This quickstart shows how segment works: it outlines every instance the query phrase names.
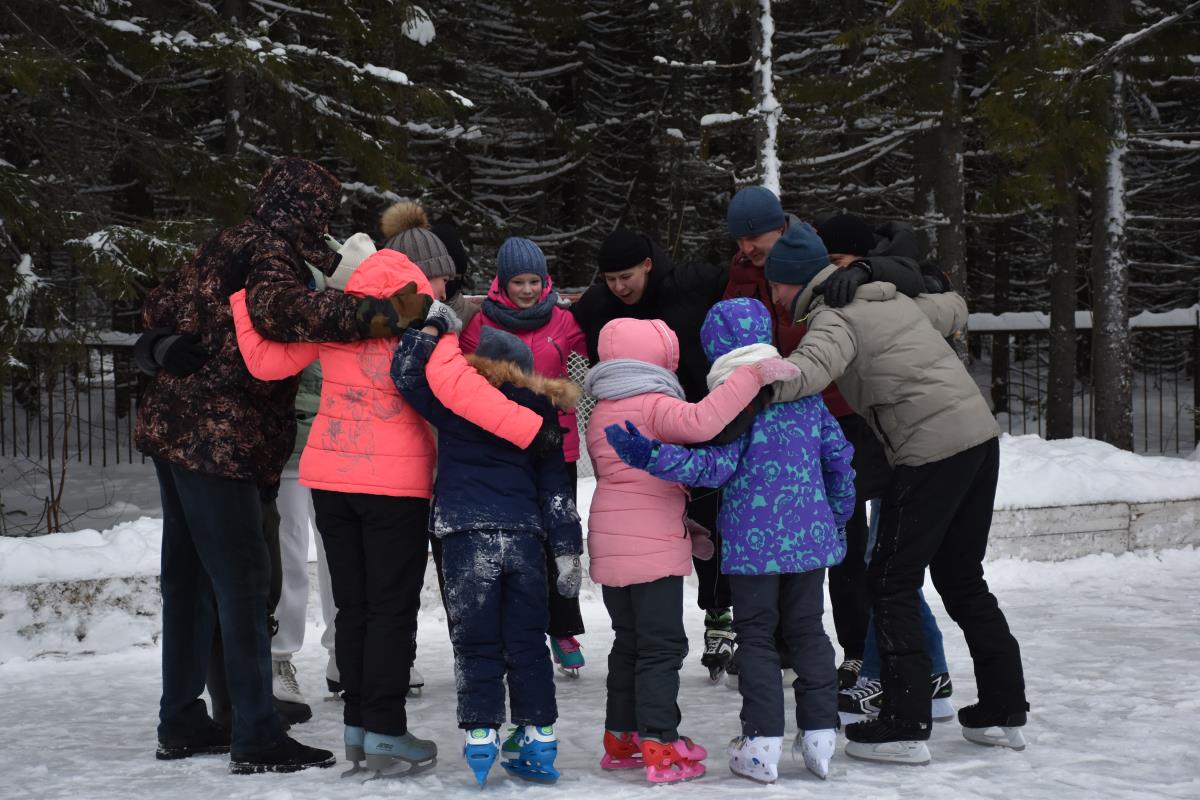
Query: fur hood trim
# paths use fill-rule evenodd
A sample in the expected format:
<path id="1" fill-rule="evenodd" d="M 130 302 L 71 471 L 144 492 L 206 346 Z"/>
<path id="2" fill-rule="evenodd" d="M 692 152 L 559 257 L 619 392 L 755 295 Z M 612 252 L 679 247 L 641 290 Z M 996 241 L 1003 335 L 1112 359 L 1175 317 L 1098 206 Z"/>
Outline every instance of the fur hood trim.
<path id="1" fill-rule="evenodd" d="M 565 379 L 551 379 L 540 375 L 523 373 L 515 363 L 491 359 L 472 354 L 466 357 L 467 362 L 497 388 L 506 383 L 528 389 L 549 399 L 555 407 L 564 410 L 574 409 L 582 394 L 581 389 L 574 383 Z"/>
<path id="2" fill-rule="evenodd" d="M 404 231 L 416 228 L 429 229 L 430 225 L 425 209 L 415 202 L 411 201 L 401 201 L 387 208 L 381 216 L 380 224 L 384 239 L 389 240 Z"/>

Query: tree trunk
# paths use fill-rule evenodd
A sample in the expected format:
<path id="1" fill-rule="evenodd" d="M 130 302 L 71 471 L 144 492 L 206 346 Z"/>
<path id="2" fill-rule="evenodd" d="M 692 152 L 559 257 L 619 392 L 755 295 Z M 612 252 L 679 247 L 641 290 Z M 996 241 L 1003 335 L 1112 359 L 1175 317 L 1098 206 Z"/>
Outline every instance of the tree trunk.
<path id="1" fill-rule="evenodd" d="M 967 296 L 964 200 L 963 141 L 961 87 L 962 56 L 959 46 L 958 30 L 951 34 L 945 34 L 937 62 L 937 81 L 943 93 L 940 123 L 936 129 L 937 157 L 932 161 L 935 168 L 933 183 L 938 228 L 937 239 L 937 260 L 941 268 L 948 273 L 960 293 Z"/>
<path id="2" fill-rule="evenodd" d="M 1010 222 L 1006 221 L 997 226 L 996 237 L 992 253 L 992 268 L 994 279 L 993 304 L 993 313 L 998 315 L 1009 311 L 1009 298 L 1011 282 L 1011 265 L 1008 256 Z M 1009 384 L 1011 335 L 1004 333 L 993 334 L 991 382 L 991 395 L 994 414 L 1010 413 L 1010 397 Z"/>
<path id="3" fill-rule="evenodd" d="M 1073 412 L 1076 342 L 1075 310 L 1076 306 L 1076 277 L 1078 196 L 1074 189 L 1074 183 L 1064 175 L 1057 179 L 1060 199 L 1053 210 L 1052 254 L 1049 278 L 1050 300 L 1049 361 L 1046 435 L 1049 440 L 1069 438 L 1074 434 Z"/>
<path id="4" fill-rule="evenodd" d="M 772 11 L 772 0 L 759 0 L 759 13 L 755 16 L 754 29 L 756 48 L 756 66 L 757 78 L 754 84 L 754 94 L 757 112 L 756 129 L 759 173 L 761 177 L 761 184 L 781 197 L 780 168 L 777 147 L 778 128 L 781 109 L 774 93 L 773 52 L 774 22 Z"/>
<path id="5" fill-rule="evenodd" d="M 1124 160 L 1128 140 L 1124 113 L 1125 99 L 1125 78 L 1119 57 L 1108 79 L 1108 90 L 1102 111 L 1109 138 L 1108 151 L 1103 169 L 1097 179 L 1094 194 L 1093 246 L 1091 265 L 1093 292 L 1093 371 L 1095 391 L 1095 430 L 1097 438 L 1123 449 L 1132 450 L 1132 375 L 1128 315 L 1128 269 L 1124 251 L 1126 218 Z M 1123 26 L 1123 4 L 1117 0 L 1105 0 L 1101 11 L 1104 36 L 1115 41 Z"/>
<path id="6" fill-rule="evenodd" d="M 241 118 L 245 103 L 245 90 L 243 77 L 239 70 L 230 70 L 225 73 L 223 83 L 223 98 L 225 110 L 224 154 L 228 156 L 236 156 L 240 152 L 243 136 L 241 125 Z M 225 0 L 223 7 L 223 17 L 236 27 L 241 27 L 244 21 L 244 11 L 243 0 Z"/>

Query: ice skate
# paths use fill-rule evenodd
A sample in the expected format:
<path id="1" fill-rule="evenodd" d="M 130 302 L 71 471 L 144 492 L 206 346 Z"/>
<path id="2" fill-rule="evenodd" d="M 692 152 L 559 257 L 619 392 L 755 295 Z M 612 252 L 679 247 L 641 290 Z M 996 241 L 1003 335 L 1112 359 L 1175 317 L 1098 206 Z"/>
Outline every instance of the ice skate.
<path id="1" fill-rule="evenodd" d="M 971 742 L 988 746 L 1007 747 L 1017 751 L 1023 751 L 1027 745 L 1021 729 L 1026 724 L 1027 715 L 1025 710 L 1008 713 L 989 708 L 980 703 L 976 703 L 958 710 L 958 719 L 961 725 L 964 738 Z"/>
<path id="2" fill-rule="evenodd" d="M 899 720 L 892 717 L 885 717 L 849 724 L 845 730 L 847 739 L 846 754 L 857 759 L 907 765 L 927 765 L 931 758 L 926 742 L 930 735 L 930 724 Z"/>
<path id="3" fill-rule="evenodd" d="M 708 754 L 686 737 L 682 737 L 675 742 L 665 743 L 649 738 L 641 740 L 641 749 L 647 781 L 655 784 L 672 783 L 692 780 L 701 777 L 705 774 L 705 767 L 700 761 Z"/>
<path id="4" fill-rule="evenodd" d="M 931 676 L 932 697 L 931 702 L 931 716 L 934 721 L 943 722 L 953 721 L 955 717 L 955 710 L 951 699 L 953 689 L 950 677 L 946 671 Z"/>
<path id="5" fill-rule="evenodd" d="M 836 749 L 836 731 L 832 729 L 818 729 L 807 731 L 801 731 L 796 738 L 793 748 L 793 756 L 799 755 L 803 760 L 807 769 L 819 778 L 823 780 L 827 779 L 831 761 Z"/>
<path id="6" fill-rule="evenodd" d="M 308 721 L 312 716 L 311 710 L 299 687 L 294 666 L 290 660 L 272 660 L 272 691 L 276 710 L 291 724 L 298 724 Z"/>
<path id="7" fill-rule="evenodd" d="M 837 671 L 839 687 L 839 691 L 853 688 L 857 684 L 863 663 L 862 659 L 850 659 L 848 658 L 843 660 Z"/>
<path id="8" fill-rule="evenodd" d="M 640 740 L 636 732 L 615 732 L 606 730 L 603 739 L 605 753 L 602 757 L 600 764 L 602 769 L 609 770 L 640 768 L 644 766 L 642 757 Z"/>
<path id="9" fill-rule="evenodd" d="M 551 650 L 554 662 L 558 666 L 559 672 L 568 677 L 576 679 L 580 676 L 580 671 L 585 664 L 585 660 L 578 641 L 573 635 L 569 637 L 558 638 L 551 637 Z"/>
<path id="10" fill-rule="evenodd" d="M 364 749 L 365 729 L 361 727 L 347 725 L 344 729 L 345 758 L 352 763 L 352 768 L 344 772 L 341 777 L 346 778 L 358 775 L 366 770 L 361 764 L 366 758 Z"/>
<path id="11" fill-rule="evenodd" d="M 509 774 L 524 780 L 541 783 L 555 783 L 560 776 L 560 772 L 553 766 L 557 753 L 558 742 L 552 726 L 540 726 L 526 725 L 515 728 L 503 744 L 501 764 Z"/>
<path id="12" fill-rule="evenodd" d="M 426 771 L 436 765 L 437 747 L 433 741 L 419 739 L 408 732 L 398 736 L 391 736 L 368 731 L 365 735 L 363 747 L 365 753 L 367 780 L 407 777 Z"/>
<path id="13" fill-rule="evenodd" d="M 497 729 L 487 728 L 475 728 L 465 732 L 465 741 L 463 751 L 464 759 L 473 772 L 480 788 L 484 787 L 489 772 L 496 760 L 499 750 L 499 737 Z"/>
<path id="14" fill-rule="evenodd" d="M 882 688 L 880 680 L 861 677 L 853 688 L 839 691 L 838 696 L 838 706 L 839 716 L 843 716 L 843 722 L 847 724 L 857 721 L 863 716 L 873 716 L 878 714 L 882 697 Z"/>
<path id="15" fill-rule="evenodd" d="M 762 784 L 773 784 L 778 778 L 778 764 L 783 745 L 783 737 L 758 736 L 752 737 L 740 736 L 732 739 L 727 749 L 730 771 L 734 774 Z"/>
<path id="16" fill-rule="evenodd" d="M 705 618 L 704 651 L 701 658 L 702 664 L 709 669 L 710 682 L 718 683 L 726 672 L 733 657 L 735 636 L 732 627 L 732 616 L 728 609 L 706 612 Z"/>
<path id="17" fill-rule="evenodd" d="M 411 697 L 417 697 L 421 696 L 425 682 L 423 677 L 414 665 L 410 668 L 409 677 L 409 682 L 408 695 Z"/>
<path id="18" fill-rule="evenodd" d="M 340 673 L 338 669 L 334 653 L 330 652 L 328 657 L 325 672 L 328 695 L 324 698 L 328 701 L 333 701 L 342 700 L 341 696 L 343 689 L 340 679 Z"/>

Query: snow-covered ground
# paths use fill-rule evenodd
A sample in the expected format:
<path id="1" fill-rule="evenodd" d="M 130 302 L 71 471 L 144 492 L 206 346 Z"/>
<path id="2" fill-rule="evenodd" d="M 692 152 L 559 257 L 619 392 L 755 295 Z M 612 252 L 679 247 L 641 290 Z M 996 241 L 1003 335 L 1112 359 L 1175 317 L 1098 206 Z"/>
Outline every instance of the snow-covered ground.
<path id="1" fill-rule="evenodd" d="M 592 589 L 582 599 L 588 631 L 582 640 L 590 662 L 579 681 L 558 680 L 560 755 L 564 776 L 555 789 L 519 783 L 496 770 L 485 793 L 493 797 L 659 797 L 661 793 L 684 793 L 699 800 L 809 796 L 847 798 L 1018 798 L 1060 800 L 1067 798 L 1200 798 L 1200 766 L 1196 758 L 1194 724 L 1200 705 L 1189 682 L 1200 659 L 1200 550 L 1096 557 L 1050 564 L 1003 561 L 988 564 L 988 577 L 1021 643 L 1032 710 L 1025 753 L 979 747 L 962 740 L 957 723 L 936 724 L 930 747 L 935 759 L 928 768 L 891 767 L 854 761 L 839 753 L 827 784 L 810 777 L 800 764 L 785 760 L 778 785 L 764 788 L 731 776 L 721 755 L 724 743 L 738 732 L 738 693 L 709 683 L 697 657 L 703 628 L 699 610 L 689 605 L 686 617 L 693 650 L 684 667 L 680 700 L 684 731 L 710 748 L 709 775 L 685 787 L 649 788 L 637 772 L 603 773 L 598 766 L 604 707 L 604 656 L 612 640 L 603 604 Z M 133 648 L 113 654 L 64 660 L 15 661 L 0 666 L 0 710 L 6 741 L 0 752 L 0 794 L 5 798 L 96 800 L 137 798 L 315 800 L 319 798 L 480 797 L 459 755 L 460 735 L 455 728 L 451 654 L 441 610 L 428 586 L 420 627 L 418 663 L 428 682 L 423 696 L 409 703 L 413 730 L 437 741 L 443 753 L 436 769 L 415 779 L 361 784 L 338 777 L 344 767 L 285 776 L 231 777 L 224 758 L 203 756 L 180 762 L 157 762 L 153 756 L 160 656 L 156 647 Z M 341 706 L 320 699 L 325 654 L 318 644 L 320 629 L 312 616 L 306 645 L 297 658 L 301 683 L 313 699 L 315 719 L 293 730 L 302 741 L 338 750 Z M 974 699 L 974 685 L 963 638 L 946 622 L 946 644 L 959 705 Z M 929 597 L 940 620 L 948 619 L 933 593 Z"/>

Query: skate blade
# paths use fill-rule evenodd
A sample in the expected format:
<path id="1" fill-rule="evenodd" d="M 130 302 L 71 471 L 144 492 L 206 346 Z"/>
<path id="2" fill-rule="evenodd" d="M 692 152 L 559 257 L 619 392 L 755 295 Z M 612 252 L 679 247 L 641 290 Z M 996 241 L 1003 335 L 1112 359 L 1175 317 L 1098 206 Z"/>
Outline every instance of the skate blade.
<path id="1" fill-rule="evenodd" d="M 641 757 L 615 758 L 606 754 L 601 760 L 600 765 L 601 769 L 611 771 L 640 768 L 644 767 L 644 763 Z"/>
<path id="2" fill-rule="evenodd" d="M 438 763 L 436 757 L 424 762 L 413 762 L 395 758 L 396 763 L 386 769 L 374 770 L 364 770 L 364 772 L 371 772 L 370 776 L 363 779 L 362 784 L 378 780 L 387 780 L 407 778 L 415 776 L 431 770 Z"/>
<path id="3" fill-rule="evenodd" d="M 707 773 L 704 764 L 693 764 L 683 767 L 679 770 L 659 770 L 653 767 L 648 767 L 646 771 L 646 778 L 650 783 L 658 785 L 688 782 L 702 777 Z"/>
<path id="4" fill-rule="evenodd" d="M 423 685 L 421 686 L 410 686 L 407 693 L 409 697 L 417 698 L 422 696 L 423 689 Z"/>
<path id="5" fill-rule="evenodd" d="M 558 668 L 559 673 L 571 679 L 579 679 L 581 667 L 568 668 L 560 665 Z"/>
<path id="6" fill-rule="evenodd" d="M 518 761 L 512 760 L 506 760 L 500 764 L 510 776 L 533 783 L 550 784 L 556 783 L 561 774 L 557 769 L 549 768 L 528 766 Z"/>
<path id="7" fill-rule="evenodd" d="M 845 750 L 847 755 L 860 760 L 916 766 L 927 765 L 931 760 L 931 756 L 925 741 L 905 741 L 878 743 L 861 743 L 852 741 L 847 743 Z"/>
<path id="8" fill-rule="evenodd" d="M 962 728 L 964 738 L 971 742 L 987 746 L 1004 747 L 1018 751 L 1022 751 L 1026 748 L 1027 744 L 1020 727 L 1011 727 L 993 726 L 988 728 Z"/>
<path id="9" fill-rule="evenodd" d="M 348 770 L 341 773 L 340 777 L 344 779 L 353 777 L 362 774 L 367 770 L 358 762 L 353 762 L 353 766 Z"/>
<path id="10" fill-rule="evenodd" d="M 730 772 L 737 777 L 748 780 L 760 785 L 772 785 L 776 783 L 777 778 L 763 778 L 736 771 L 731 764 L 730 767 Z"/>
<path id="11" fill-rule="evenodd" d="M 953 703 L 947 698 L 936 698 L 931 701 L 931 716 L 934 721 L 942 722 L 953 721 L 956 715 Z"/>

